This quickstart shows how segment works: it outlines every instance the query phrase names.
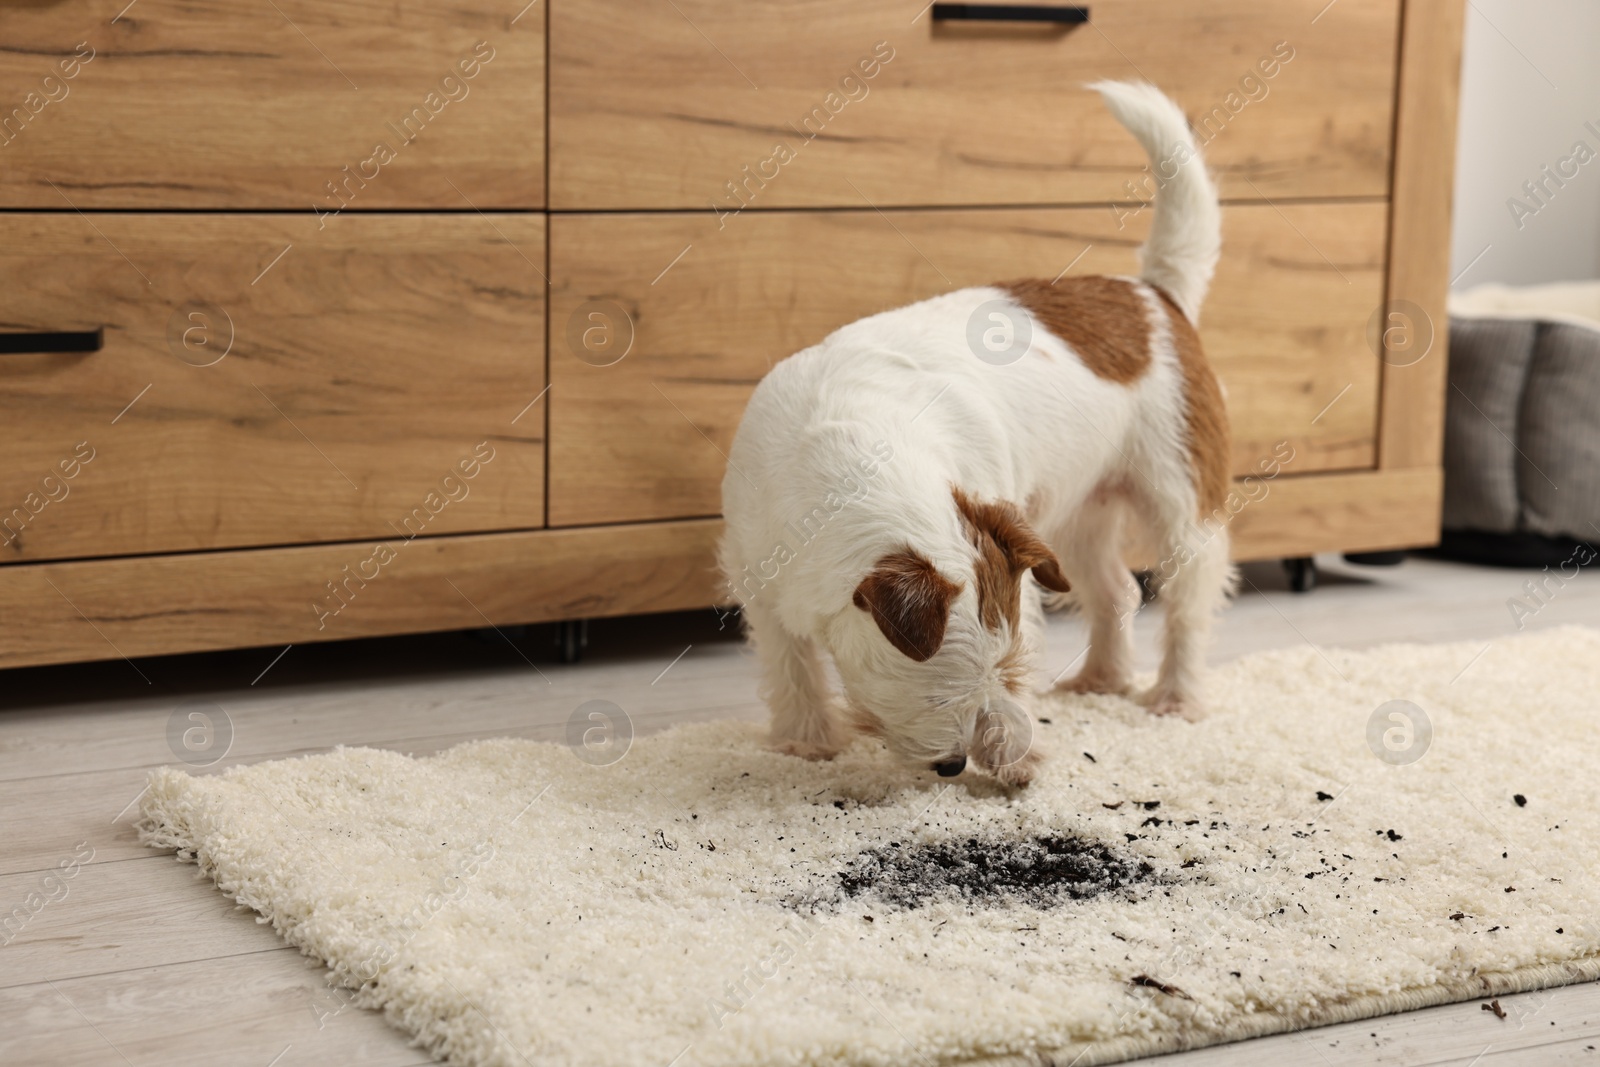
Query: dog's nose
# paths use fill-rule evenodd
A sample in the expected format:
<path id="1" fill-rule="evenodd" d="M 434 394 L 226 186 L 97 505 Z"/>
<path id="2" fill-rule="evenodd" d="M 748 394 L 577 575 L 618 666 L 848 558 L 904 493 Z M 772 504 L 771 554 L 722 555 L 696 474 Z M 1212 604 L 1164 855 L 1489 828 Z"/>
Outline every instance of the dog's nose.
<path id="1" fill-rule="evenodd" d="M 962 773 L 966 765 L 966 757 L 962 755 L 954 758 L 934 763 L 933 768 L 940 777 L 953 777 Z"/>

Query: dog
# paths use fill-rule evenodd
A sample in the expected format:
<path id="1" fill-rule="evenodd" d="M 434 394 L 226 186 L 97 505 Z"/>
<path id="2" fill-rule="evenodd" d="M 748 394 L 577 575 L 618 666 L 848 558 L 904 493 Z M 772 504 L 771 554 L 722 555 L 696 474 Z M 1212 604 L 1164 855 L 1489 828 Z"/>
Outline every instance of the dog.
<path id="1" fill-rule="evenodd" d="M 971 762 L 1009 786 L 1027 784 L 1038 768 L 1026 695 L 1042 628 L 1041 589 L 1073 594 L 1090 628 L 1090 645 L 1080 672 L 1059 688 L 1078 693 L 1131 694 L 1131 616 L 1139 602 L 1139 589 L 1124 561 L 1124 523 L 1132 522 L 1163 555 L 1161 593 L 1166 615 L 1163 657 L 1154 686 L 1137 698 L 1157 715 L 1200 716 L 1207 630 L 1231 578 L 1226 531 L 1201 520 L 1219 509 L 1230 486 L 1228 428 L 1221 391 L 1202 353 L 1195 326 L 1221 249 L 1218 196 L 1180 108 L 1152 85 L 1103 81 L 1090 87 L 1146 151 L 1159 186 L 1138 278 L 1093 276 L 962 289 L 854 322 L 776 365 L 756 388 L 735 436 L 722 489 L 726 525 L 718 560 L 759 657 L 774 747 L 795 756 L 827 760 L 861 734 L 879 737 L 897 757 L 952 778 Z M 844 691 L 833 693 L 822 653 L 830 655 Z"/>

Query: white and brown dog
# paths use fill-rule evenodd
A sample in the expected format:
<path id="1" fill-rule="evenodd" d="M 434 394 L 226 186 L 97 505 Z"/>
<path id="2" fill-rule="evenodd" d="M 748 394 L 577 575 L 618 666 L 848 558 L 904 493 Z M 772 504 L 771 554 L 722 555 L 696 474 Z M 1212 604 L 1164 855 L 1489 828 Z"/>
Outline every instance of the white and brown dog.
<path id="1" fill-rule="evenodd" d="M 1008 784 L 1026 783 L 1035 771 L 1031 715 L 1021 702 L 1042 622 L 1040 588 L 1074 592 L 1090 624 L 1091 642 L 1083 668 L 1063 689 L 1124 694 L 1131 686 L 1131 616 L 1139 593 L 1123 558 L 1123 519 L 1136 519 L 1164 559 L 1165 643 L 1158 679 L 1140 698 L 1156 714 L 1198 715 L 1207 630 L 1230 577 L 1226 532 L 1200 522 L 1219 508 L 1229 484 L 1229 445 L 1222 395 L 1201 351 L 1195 323 L 1220 250 L 1220 216 L 1216 194 L 1179 107 L 1148 84 L 1098 83 L 1104 102 L 1147 151 L 1161 187 L 1138 278 L 1092 276 L 964 289 L 852 323 L 776 366 L 754 392 L 733 444 L 722 491 L 727 527 L 720 562 L 760 654 L 774 745 L 797 756 L 826 759 L 848 744 L 852 729 L 881 737 L 894 753 L 951 777 L 970 760 Z M 820 653 L 829 652 L 845 689 L 843 702 L 833 695 Z"/>

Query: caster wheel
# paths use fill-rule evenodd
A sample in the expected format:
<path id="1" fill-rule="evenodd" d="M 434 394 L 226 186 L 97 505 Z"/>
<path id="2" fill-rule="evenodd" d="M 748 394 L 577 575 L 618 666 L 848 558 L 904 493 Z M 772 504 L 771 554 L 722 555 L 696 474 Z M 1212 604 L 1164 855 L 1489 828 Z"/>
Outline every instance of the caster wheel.
<path id="1" fill-rule="evenodd" d="M 570 665 L 579 661 L 587 644 L 587 620 L 566 620 L 558 624 L 556 639 L 556 649 L 559 662 Z"/>
<path id="2" fill-rule="evenodd" d="M 1397 566 L 1404 562 L 1407 556 L 1407 552 L 1403 550 L 1363 552 L 1355 553 L 1345 553 L 1342 558 L 1348 563 L 1364 566 Z"/>
<path id="3" fill-rule="evenodd" d="M 1314 559 L 1310 557 L 1295 557 L 1283 560 L 1283 565 L 1287 573 L 1291 590 L 1297 593 L 1306 593 L 1315 588 L 1317 580 L 1317 569 Z"/>

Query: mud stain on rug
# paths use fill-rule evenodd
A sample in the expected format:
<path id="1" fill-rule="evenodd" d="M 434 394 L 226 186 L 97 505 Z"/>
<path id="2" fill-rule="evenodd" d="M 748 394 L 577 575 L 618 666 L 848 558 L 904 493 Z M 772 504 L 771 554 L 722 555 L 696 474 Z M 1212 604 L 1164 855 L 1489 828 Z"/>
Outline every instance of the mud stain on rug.
<path id="1" fill-rule="evenodd" d="M 837 879 L 837 889 L 846 898 L 870 897 L 893 908 L 918 908 L 934 900 L 980 906 L 1013 905 L 1046 909 L 1071 901 L 1080 901 L 1157 882 L 1156 870 L 1149 862 L 1119 856 L 1104 844 L 1077 836 L 1052 834 L 1016 840 L 967 838 L 963 840 L 922 843 L 893 842 L 861 853 Z"/>

